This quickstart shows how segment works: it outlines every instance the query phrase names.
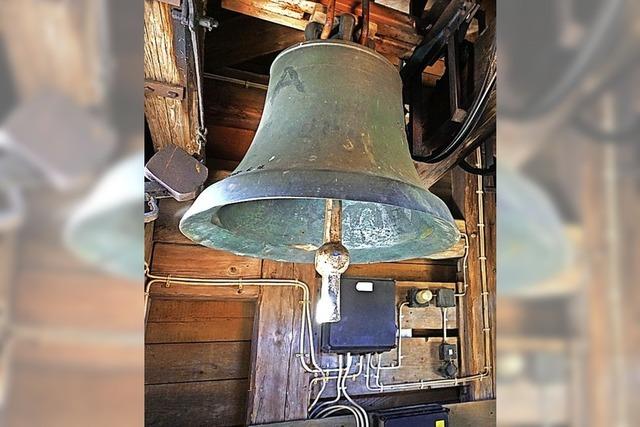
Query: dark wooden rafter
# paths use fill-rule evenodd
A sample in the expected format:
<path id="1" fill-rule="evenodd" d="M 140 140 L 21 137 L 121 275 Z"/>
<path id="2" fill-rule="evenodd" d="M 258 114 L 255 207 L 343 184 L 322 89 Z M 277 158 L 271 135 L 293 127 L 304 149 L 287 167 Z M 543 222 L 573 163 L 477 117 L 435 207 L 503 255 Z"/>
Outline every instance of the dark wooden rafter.
<path id="1" fill-rule="evenodd" d="M 494 90 L 489 99 L 486 111 L 476 130 L 449 156 L 440 162 L 431 164 L 418 162 L 413 162 L 424 185 L 428 188 L 432 186 L 461 161 L 470 155 L 476 145 L 495 134 L 496 130 L 496 92 Z"/>
<path id="2" fill-rule="evenodd" d="M 429 163 L 415 162 L 416 168 L 424 185 L 429 188 L 438 181 L 449 171 L 472 153 L 474 148 L 495 136 L 496 130 L 497 98 L 495 87 L 489 95 L 484 111 L 470 135 L 447 157 L 436 163 Z M 433 123 L 429 123 L 429 116 L 424 107 L 424 99 L 416 98 L 413 102 L 417 108 L 412 115 L 412 155 L 417 156 L 425 156 L 433 150 L 448 144 L 460 127 L 458 123 L 451 119 L 438 127 L 434 127 Z M 473 98 L 478 95 L 489 66 L 489 60 L 495 41 L 495 12 L 484 14 L 492 17 L 488 27 L 474 42 L 472 52 L 474 60 L 469 66 L 471 72 L 466 84 L 472 88 Z M 426 102 L 444 102 L 444 98 L 436 100 L 427 98 Z M 449 102 L 455 92 L 449 91 Z M 455 110 L 452 105 L 451 110 L 452 119 Z M 464 102 L 470 105 L 472 100 L 468 99 Z M 462 92 L 462 88 L 458 88 L 458 94 Z M 459 75 L 462 70 L 458 70 L 455 74 Z M 433 129 L 429 135 L 428 128 Z M 446 65 L 454 66 L 455 62 Z"/>
<path id="3" fill-rule="evenodd" d="M 219 28 L 207 35 L 205 47 L 205 69 L 214 71 L 221 68 L 241 63 L 254 58 L 280 51 L 298 42 L 304 41 L 304 33 L 297 29 L 242 15 L 221 23 Z"/>
<path id="4" fill-rule="evenodd" d="M 370 14 L 370 33 L 373 37 L 376 51 L 384 55 L 394 64 L 398 65 L 401 59 L 408 57 L 414 48 L 420 41 L 421 37 L 415 30 L 413 17 L 388 7 L 372 2 Z M 324 15 L 328 0 L 322 0 L 318 2 L 303 0 L 294 3 L 277 0 L 222 0 L 222 8 L 241 13 L 302 31 L 311 20 L 316 20 L 324 22 Z M 336 5 L 336 13 L 351 13 L 357 15 L 361 14 L 360 0 L 337 0 Z"/>

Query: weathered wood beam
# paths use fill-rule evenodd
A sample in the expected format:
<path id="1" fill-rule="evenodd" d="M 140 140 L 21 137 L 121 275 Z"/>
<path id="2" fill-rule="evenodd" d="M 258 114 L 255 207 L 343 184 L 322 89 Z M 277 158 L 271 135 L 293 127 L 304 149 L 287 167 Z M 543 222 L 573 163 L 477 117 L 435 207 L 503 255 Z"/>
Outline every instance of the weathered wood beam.
<path id="1" fill-rule="evenodd" d="M 394 64 L 398 65 L 401 58 L 407 58 L 421 38 L 415 30 L 414 20 L 411 16 L 388 7 L 372 3 L 371 8 L 371 25 L 375 29 L 373 38 L 376 50 L 388 58 Z M 222 0 L 222 7 L 227 9 L 300 30 L 304 29 L 311 19 L 324 20 L 325 7 L 329 0 L 315 2 L 307 0 L 298 0 L 294 2 L 279 0 Z M 360 2 L 355 0 L 339 0 L 336 5 L 336 13 L 353 13 L 357 15 L 361 13 Z"/>
<path id="2" fill-rule="evenodd" d="M 467 157 L 473 150 L 473 145 L 495 133 L 496 113 L 496 91 L 494 90 L 489 98 L 485 113 L 475 132 L 459 147 L 450 156 L 439 162 L 433 164 L 418 162 L 413 162 L 423 183 L 428 188 L 432 186 L 463 159 Z"/>
<path id="3" fill-rule="evenodd" d="M 145 93 L 144 107 L 155 150 L 171 144 L 177 145 L 192 154 L 199 152 L 196 137 L 198 125 L 197 98 L 193 82 L 189 80 L 192 57 L 190 53 L 190 44 L 185 33 L 186 29 L 171 17 L 172 5 L 153 0 L 144 0 L 144 78 L 172 86 L 185 88 L 185 99 L 175 99 L 151 93 Z"/>
<path id="4" fill-rule="evenodd" d="M 468 174 L 458 168 L 453 171 L 452 185 L 454 198 L 466 221 L 467 233 L 469 237 L 469 256 L 467 262 L 468 269 L 467 274 L 468 286 L 465 297 L 459 302 L 458 313 L 459 336 L 462 342 L 461 347 L 461 375 L 470 375 L 482 372 L 486 363 L 494 367 L 489 378 L 471 383 L 463 400 L 477 400 L 490 399 L 495 396 L 494 388 L 495 378 L 495 352 L 494 348 L 495 340 L 495 280 L 491 278 L 495 273 L 495 198 L 485 197 L 483 205 L 484 211 L 484 224 L 486 240 L 487 274 L 489 322 L 492 330 L 490 335 L 492 349 L 489 360 L 485 361 L 483 318 L 483 306 L 482 281 L 479 251 L 481 227 L 479 225 L 478 176 Z"/>
<path id="5" fill-rule="evenodd" d="M 294 28 L 247 16 L 240 16 L 236 18 L 222 22 L 219 28 L 207 35 L 205 47 L 205 69 L 214 71 L 220 68 L 241 63 L 254 58 L 282 50 L 298 42 L 304 41 L 304 32 Z"/>

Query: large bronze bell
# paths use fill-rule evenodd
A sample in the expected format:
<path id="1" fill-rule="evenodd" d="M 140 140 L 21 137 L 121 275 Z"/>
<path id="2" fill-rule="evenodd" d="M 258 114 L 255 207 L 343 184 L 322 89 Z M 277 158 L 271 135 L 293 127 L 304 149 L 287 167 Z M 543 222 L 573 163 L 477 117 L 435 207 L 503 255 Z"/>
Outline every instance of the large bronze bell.
<path id="1" fill-rule="evenodd" d="M 197 199 L 181 220 L 180 229 L 188 238 L 203 245 L 244 255 L 292 262 L 313 263 L 316 251 L 323 243 L 324 205 L 326 199 L 342 200 L 342 244 L 348 249 L 351 263 L 370 263 L 420 257 L 447 249 L 460 238 L 451 214 L 443 202 L 423 187 L 409 155 L 401 96 L 401 80 L 397 71 L 384 57 L 361 45 L 344 41 L 315 40 L 298 44 L 286 50 L 275 59 L 270 71 L 270 81 L 263 116 L 251 147 L 237 169 L 227 178 L 207 188 Z"/>

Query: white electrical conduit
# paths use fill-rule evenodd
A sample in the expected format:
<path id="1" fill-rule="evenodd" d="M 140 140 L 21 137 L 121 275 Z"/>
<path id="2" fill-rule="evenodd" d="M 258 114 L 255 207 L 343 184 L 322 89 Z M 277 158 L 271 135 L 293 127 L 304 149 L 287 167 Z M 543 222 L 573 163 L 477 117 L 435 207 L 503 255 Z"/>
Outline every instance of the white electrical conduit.
<path id="1" fill-rule="evenodd" d="M 313 409 L 318 402 L 322 395 L 329 381 L 338 379 L 338 376 L 324 376 L 322 377 L 317 377 L 312 379 L 310 383 L 309 392 L 309 400 L 311 400 L 311 395 L 314 386 L 316 382 L 322 381 L 321 387 L 318 393 L 308 409 L 309 413 Z M 347 373 L 346 377 L 354 381 L 362 374 L 364 364 L 363 360 L 365 356 L 361 355 L 356 372 L 352 373 L 351 374 Z"/>
<path id="2" fill-rule="evenodd" d="M 349 396 L 346 385 L 346 381 L 349 376 L 346 374 L 350 370 L 352 362 L 352 357 L 350 353 L 347 353 L 347 361 L 345 370 L 345 375 L 337 380 L 337 389 L 336 396 L 333 400 L 323 403 L 310 414 L 314 418 L 322 418 L 344 409 L 344 405 L 338 405 L 337 403 L 342 395 L 352 405 L 349 410 L 353 412 L 356 418 L 356 425 L 358 426 L 369 427 L 369 419 L 366 411 Z M 342 367 L 343 355 L 338 355 L 339 367 Z"/>
<path id="3" fill-rule="evenodd" d="M 309 285 L 299 280 L 281 279 L 253 279 L 247 280 L 239 279 L 235 280 L 223 279 L 203 279 L 154 275 L 149 272 L 149 266 L 145 261 L 145 274 L 150 279 L 145 289 L 144 310 L 146 320 L 148 312 L 151 286 L 155 283 L 163 283 L 167 286 L 174 284 L 205 286 L 294 286 L 302 290 L 303 297 L 302 304 L 302 314 L 300 322 L 299 356 L 301 365 L 307 373 L 320 374 L 322 378 L 314 378 L 314 380 L 323 380 L 323 390 L 327 383 L 332 377 L 327 377 L 329 372 L 338 372 L 336 391 L 336 399 L 331 402 L 326 402 L 315 409 L 318 409 L 328 403 L 337 403 L 340 399 L 342 393 L 346 391 L 346 379 L 351 376 L 358 377 L 362 372 L 363 358 L 360 359 L 360 366 L 356 374 L 349 375 L 352 355 L 348 354 L 348 365 L 343 374 L 342 363 L 342 356 L 339 356 L 339 368 L 322 368 L 318 365 L 315 355 L 315 347 L 313 341 L 313 332 L 310 311 Z M 345 397 L 349 402 L 353 402 L 354 407 L 343 405 L 335 405 L 331 407 L 337 410 L 347 410 L 352 412 L 356 418 L 357 427 L 369 427 L 368 417 L 362 407 L 358 405 L 345 393 Z M 304 348 L 305 334 L 305 323 L 308 330 L 311 363 L 315 369 L 310 368 L 305 358 L 307 355 Z M 329 411 L 330 408 L 325 408 L 317 413 L 325 416 L 335 411 Z M 320 393 L 314 404 L 319 400 Z"/>
<path id="4" fill-rule="evenodd" d="M 369 420 L 368 415 L 364 408 L 355 402 L 348 393 L 346 386 L 346 381 L 343 381 L 343 389 L 342 391 L 345 397 L 356 409 L 360 411 L 364 427 L 369 427 Z M 349 353 L 347 354 L 348 364 L 352 363 L 351 362 L 351 354 Z"/>
<path id="5" fill-rule="evenodd" d="M 397 353 L 397 365 L 381 366 L 380 370 L 390 370 L 402 368 L 402 360 L 403 356 L 401 351 L 402 345 L 402 340 L 400 336 L 401 323 L 403 317 L 401 309 L 409 304 L 407 302 L 403 302 L 398 308 L 398 330 Z M 463 292 L 454 294 L 457 297 L 465 297 L 468 286 L 467 277 L 467 263 L 469 248 L 469 243 L 467 234 L 465 233 L 460 234 L 465 241 L 464 250 L 464 254 L 462 258 L 463 282 Z M 443 313 L 444 318 L 443 322 L 444 332 L 444 340 L 446 343 L 447 337 L 446 332 L 447 324 L 446 313 Z M 368 364 L 372 369 L 376 369 L 378 367 L 369 362 Z"/>
<path id="6" fill-rule="evenodd" d="M 334 369 L 323 369 L 318 364 L 315 355 L 315 348 L 312 336 L 312 327 L 310 313 L 310 294 L 308 285 L 302 281 L 290 279 L 205 279 L 154 275 L 149 272 L 148 264 L 145 261 L 145 270 L 146 276 L 151 280 L 146 284 L 144 305 L 145 315 L 145 324 L 148 311 L 148 307 L 151 286 L 156 283 L 163 283 L 167 286 L 174 284 L 206 286 L 293 286 L 302 290 L 303 294 L 302 307 L 303 307 L 300 326 L 300 330 L 299 351 L 298 356 L 305 371 L 314 374 L 326 375 L 326 372 L 334 371 Z M 306 330 L 308 330 L 310 351 L 308 354 L 311 360 L 311 364 L 315 369 L 310 368 L 305 358 L 306 356 L 304 345 Z M 307 327 L 305 330 L 305 322 Z"/>
<path id="7" fill-rule="evenodd" d="M 465 297 L 468 286 L 467 275 L 467 264 L 469 248 L 469 242 L 468 237 L 466 233 L 461 233 L 461 237 L 465 240 L 464 250 L 464 254 L 462 260 L 463 284 L 463 289 L 462 293 L 456 293 L 455 296 L 460 297 Z"/>
<path id="8" fill-rule="evenodd" d="M 346 388 L 346 379 L 348 378 L 347 374 L 351 367 L 351 359 L 350 354 L 348 354 L 346 367 L 344 371 L 346 375 L 339 375 L 336 382 L 336 397 L 330 401 L 325 402 L 321 404 L 314 410 L 310 414 L 312 418 L 317 418 L 324 417 L 339 410 L 333 405 L 337 404 L 344 393 L 343 392 Z M 363 424 L 359 410 L 354 408 L 356 416 L 356 421 L 358 426 Z M 339 368 L 342 368 L 343 359 L 343 355 L 338 355 L 338 362 Z"/>
<path id="9" fill-rule="evenodd" d="M 484 217 L 484 205 L 483 176 L 477 175 L 477 182 L 478 218 L 479 252 L 479 258 L 481 270 L 482 297 L 482 301 L 484 352 L 484 360 L 485 370 L 490 369 L 492 365 L 491 346 L 490 338 L 491 328 L 489 324 L 488 297 L 488 286 L 486 256 L 486 231 Z M 476 150 L 476 163 L 478 168 L 482 169 L 482 152 L 480 146 Z"/>
<path id="10" fill-rule="evenodd" d="M 422 380 L 415 382 L 396 384 L 384 384 L 380 382 L 380 370 L 393 367 L 381 367 L 380 357 L 378 354 L 378 365 L 371 364 L 371 354 L 367 355 L 366 386 L 368 390 L 380 392 L 387 391 L 398 391 L 419 390 L 436 386 L 455 386 L 482 379 L 490 375 L 492 367 L 491 361 L 490 334 L 488 307 L 488 292 L 484 214 L 483 177 L 478 175 L 478 187 L 477 192 L 478 201 L 479 257 L 481 274 L 482 298 L 482 310 L 484 353 L 484 368 L 480 373 L 461 377 L 457 377 L 450 379 Z M 455 294 L 459 297 L 465 297 L 468 286 L 466 270 L 469 246 L 468 235 L 462 234 L 465 241 L 465 253 L 463 257 L 463 276 L 464 288 L 462 293 Z M 482 168 L 481 151 L 479 147 L 476 151 L 476 166 Z M 375 386 L 370 384 L 371 369 L 376 369 L 375 375 Z M 402 355 L 398 353 L 399 361 L 403 360 Z M 446 322 L 446 313 L 443 313 L 444 319 Z"/>
<path id="11" fill-rule="evenodd" d="M 398 306 L 398 329 L 397 352 L 397 364 L 393 365 L 379 367 L 381 370 L 387 370 L 398 369 L 402 367 L 402 361 L 403 357 L 401 349 L 402 347 L 402 340 L 400 334 L 401 324 L 403 316 L 402 313 L 402 308 L 408 305 L 408 302 L 404 302 Z M 462 236 L 465 240 L 465 249 L 462 263 L 463 273 L 463 292 L 454 294 L 456 297 L 465 297 L 468 285 L 466 275 L 468 251 L 469 248 L 467 235 L 462 232 Z M 447 321 L 445 309 L 443 311 L 443 331 L 444 341 L 447 342 Z M 378 366 L 370 362 L 367 364 L 373 369 L 377 369 Z M 379 363 L 381 363 L 380 358 L 379 359 Z"/>
<path id="12" fill-rule="evenodd" d="M 402 367 L 402 357 L 403 359 L 402 350 L 402 340 L 400 334 L 402 318 L 403 318 L 402 311 L 404 307 L 408 306 L 408 302 L 402 302 L 398 307 L 398 326 L 397 345 L 396 343 L 397 351 L 397 363 L 394 365 L 383 366 L 379 366 L 381 363 L 381 356 L 378 357 L 378 365 L 372 365 L 369 358 L 368 364 L 372 369 L 391 370 L 398 369 Z"/>
<path id="13" fill-rule="evenodd" d="M 443 307 L 442 309 L 443 321 L 443 343 L 447 343 L 447 307 Z"/>

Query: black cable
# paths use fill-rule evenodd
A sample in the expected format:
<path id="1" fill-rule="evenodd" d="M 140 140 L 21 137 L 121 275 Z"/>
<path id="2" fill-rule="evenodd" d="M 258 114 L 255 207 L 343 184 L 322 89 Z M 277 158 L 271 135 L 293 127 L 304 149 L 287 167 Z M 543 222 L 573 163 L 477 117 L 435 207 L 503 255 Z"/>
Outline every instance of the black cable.
<path id="1" fill-rule="evenodd" d="M 465 160 L 467 159 L 462 159 L 458 164 L 465 172 L 476 175 L 486 176 L 495 175 L 496 171 L 496 159 L 494 155 L 494 160 L 491 166 L 487 168 L 479 168 L 471 165 Z"/>
<path id="2" fill-rule="evenodd" d="M 442 148 L 436 150 L 426 156 L 412 156 L 413 160 L 426 163 L 436 163 L 441 161 L 448 157 L 460 147 L 466 140 L 468 136 L 472 133 L 485 110 L 492 91 L 496 83 L 495 54 L 495 45 L 494 47 L 491 62 L 489 63 L 487 71 L 481 90 L 471 106 L 470 111 L 461 128 L 449 144 Z"/>

